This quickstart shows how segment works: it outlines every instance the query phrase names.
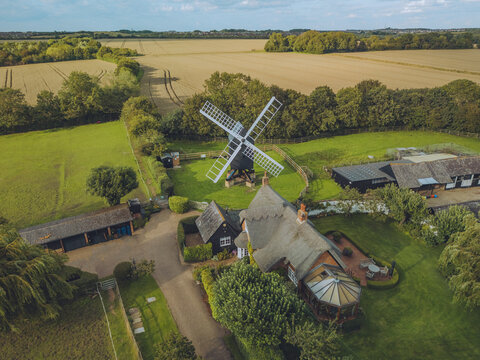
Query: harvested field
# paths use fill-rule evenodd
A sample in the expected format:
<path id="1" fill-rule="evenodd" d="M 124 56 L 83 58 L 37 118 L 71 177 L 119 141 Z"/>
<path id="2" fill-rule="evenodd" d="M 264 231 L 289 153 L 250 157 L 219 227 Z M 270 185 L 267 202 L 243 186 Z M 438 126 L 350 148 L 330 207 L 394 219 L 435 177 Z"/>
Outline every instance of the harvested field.
<path id="1" fill-rule="evenodd" d="M 143 94 L 152 98 L 162 113 L 178 108 L 185 99 L 195 93 L 203 91 L 203 83 L 214 71 L 241 72 L 252 76 L 268 84 L 274 84 L 286 88 L 291 88 L 304 93 L 309 93 L 318 86 L 327 85 L 336 91 L 344 87 L 351 86 L 365 79 L 377 79 L 391 88 L 418 88 L 438 86 L 463 77 L 480 83 L 480 51 L 475 49 L 467 50 L 414 50 L 316 55 L 296 53 L 267 53 L 263 51 L 265 40 L 132 40 L 108 40 L 108 46 L 133 48 L 145 55 L 137 58 L 145 72 L 142 87 Z M 167 73 L 166 79 L 163 72 Z"/>
<path id="2" fill-rule="evenodd" d="M 31 104 L 35 104 L 37 95 L 41 90 L 49 90 L 56 93 L 61 87 L 62 83 L 72 71 L 82 71 L 99 77 L 102 81 L 106 81 L 108 73 L 113 73 L 116 65 L 109 62 L 98 60 L 79 60 L 75 61 L 21 65 L 5 68 L 0 68 L 0 85 L 6 87 L 10 87 L 21 90 L 25 95 L 27 102 Z"/>

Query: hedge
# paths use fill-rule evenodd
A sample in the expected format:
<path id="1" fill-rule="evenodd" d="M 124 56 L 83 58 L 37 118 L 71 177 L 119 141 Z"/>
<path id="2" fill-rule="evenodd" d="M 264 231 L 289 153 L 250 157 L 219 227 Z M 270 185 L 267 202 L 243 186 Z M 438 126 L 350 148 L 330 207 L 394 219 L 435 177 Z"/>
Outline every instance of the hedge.
<path id="1" fill-rule="evenodd" d="M 66 265 L 62 269 L 59 274 L 66 281 L 73 287 L 73 291 L 74 297 L 85 294 L 87 290 L 94 289 L 98 280 L 98 275 L 93 273 L 85 272 L 78 268 Z"/>
<path id="2" fill-rule="evenodd" d="M 198 228 L 196 226 L 195 220 L 199 217 L 197 216 L 191 216 L 180 220 L 177 227 L 177 239 L 180 250 L 183 256 L 184 254 L 185 242 L 185 235 L 198 232 Z"/>
<path id="3" fill-rule="evenodd" d="M 188 198 L 179 196 L 173 196 L 169 197 L 169 207 L 171 211 L 181 214 L 187 212 L 189 209 L 189 202 Z"/>
<path id="4" fill-rule="evenodd" d="M 212 252 L 212 245 L 213 244 L 209 243 L 207 244 L 203 244 L 192 247 L 184 247 L 183 250 L 184 261 L 187 262 L 194 262 L 203 261 L 211 259 L 213 255 Z"/>

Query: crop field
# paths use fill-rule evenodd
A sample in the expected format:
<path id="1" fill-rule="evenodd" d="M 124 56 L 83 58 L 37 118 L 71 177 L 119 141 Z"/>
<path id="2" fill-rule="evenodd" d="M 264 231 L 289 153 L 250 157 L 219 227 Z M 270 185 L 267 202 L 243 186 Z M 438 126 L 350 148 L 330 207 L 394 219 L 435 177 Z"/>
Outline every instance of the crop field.
<path id="1" fill-rule="evenodd" d="M 246 208 L 256 194 L 256 190 L 248 188 L 244 184 L 236 185 L 229 189 L 225 188 L 224 183 L 225 175 L 216 184 L 206 177 L 207 172 L 215 161 L 214 158 L 194 161 L 182 162 L 180 169 L 173 169 L 168 172 L 174 183 L 174 191 L 176 195 L 185 196 L 192 200 L 209 202 L 214 200 L 222 206 L 237 209 Z M 274 152 L 267 152 L 267 154 L 283 165 L 284 169 L 278 177 L 270 177 L 270 183 L 273 188 L 289 201 L 295 201 L 305 186 L 305 184 L 299 174 L 294 170 Z M 257 178 L 257 189 L 261 184 L 261 178 L 264 172 L 260 167 L 255 166 Z"/>
<path id="2" fill-rule="evenodd" d="M 268 84 L 274 84 L 284 88 L 291 88 L 304 93 L 309 93 L 318 86 L 328 85 L 335 91 L 367 79 L 377 79 L 391 88 L 420 88 L 438 86 L 463 77 L 480 83 L 480 51 L 475 49 L 467 50 L 415 50 L 316 55 L 297 53 L 267 53 L 262 50 L 266 40 L 133 40 L 106 40 L 101 42 L 112 47 L 126 47 L 135 49 L 144 55 L 137 58 L 145 72 L 142 84 L 142 93 L 152 99 L 163 114 L 181 106 L 185 99 L 195 93 L 203 91 L 203 82 L 215 71 L 248 74 Z"/>
<path id="3" fill-rule="evenodd" d="M 117 65 L 109 62 L 98 60 L 78 60 L 72 61 L 34 64 L 0 67 L 0 87 L 6 87 L 20 89 L 25 95 L 27 102 L 31 104 L 36 104 L 37 95 L 40 91 L 45 90 L 53 91 L 55 94 L 60 89 L 63 82 L 72 71 L 82 71 L 98 77 L 101 81 L 105 81 L 109 76 L 107 75 L 113 72 Z"/>
<path id="4" fill-rule="evenodd" d="M 0 136 L 0 188 L 0 213 L 19 228 L 102 208 L 108 206 L 102 198 L 91 195 L 86 192 L 86 180 L 91 168 L 103 165 L 118 166 L 130 166 L 137 170 L 135 161 L 129 146 L 125 128 L 121 122 L 111 122 L 109 123 L 88 125 L 58 130 L 42 131 Z M 126 196 L 123 200 L 133 197 L 145 198 L 141 186 Z"/>

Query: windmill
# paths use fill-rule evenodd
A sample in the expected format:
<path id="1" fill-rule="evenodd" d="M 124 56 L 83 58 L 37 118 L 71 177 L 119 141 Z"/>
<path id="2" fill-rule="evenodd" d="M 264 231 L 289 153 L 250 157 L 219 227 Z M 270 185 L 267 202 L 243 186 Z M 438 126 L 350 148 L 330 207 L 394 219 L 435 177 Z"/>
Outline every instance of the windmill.
<path id="1" fill-rule="evenodd" d="M 268 103 L 256 119 L 248 131 L 240 124 L 207 101 L 199 112 L 227 132 L 229 136 L 229 142 L 215 162 L 205 175 L 216 184 L 230 164 L 231 168 L 227 176 L 227 182 L 234 177 L 241 177 L 251 184 L 254 179 L 253 161 L 273 175 L 278 176 L 284 167 L 267 155 L 254 145 L 254 143 L 278 111 L 282 105 L 275 97 L 272 97 Z"/>

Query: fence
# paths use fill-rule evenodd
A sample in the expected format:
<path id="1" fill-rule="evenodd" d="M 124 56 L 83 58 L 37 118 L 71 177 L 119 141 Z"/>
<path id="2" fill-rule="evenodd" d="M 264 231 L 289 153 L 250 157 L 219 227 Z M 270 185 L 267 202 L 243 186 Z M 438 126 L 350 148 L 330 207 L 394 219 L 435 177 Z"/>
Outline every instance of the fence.
<path id="1" fill-rule="evenodd" d="M 211 150 L 213 151 L 209 151 L 190 153 L 182 153 L 178 156 L 180 156 L 180 160 L 193 160 L 209 158 L 214 158 L 219 157 L 223 150 Z M 260 150 L 265 151 L 271 151 L 272 149 L 272 145 L 264 145 L 262 146 L 257 146 Z M 214 138 L 220 140 L 213 140 L 216 141 L 228 141 L 228 139 L 224 138 Z"/>
<path id="2" fill-rule="evenodd" d="M 300 166 L 288 155 L 281 149 L 278 147 L 274 145 L 272 145 L 272 150 L 276 152 L 291 166 L 298 172 L 304 181 L 305 185 L 304 189 L 300 192 L 299 197 L 303 197 L 309 190 L 309 180 L 307 174 L 304 169 Z"/>
<path id="3" fill-rule="evenodd" d="M 126 311 L 124 307 L 123 300 L 120 293 L 118 285 L 116 287 L 116 295 L 118 296 L 120 304 L 122 311 L 122 315 L 124 319 L 125 324 L 127 331 L 127 333 L 129 337 L 133 343 L 137 354 L 137 359 L 143 360 L 143 358 L 137 343 L 134 336 L 132 332 L 130 323 L 126 314 Z"/>

